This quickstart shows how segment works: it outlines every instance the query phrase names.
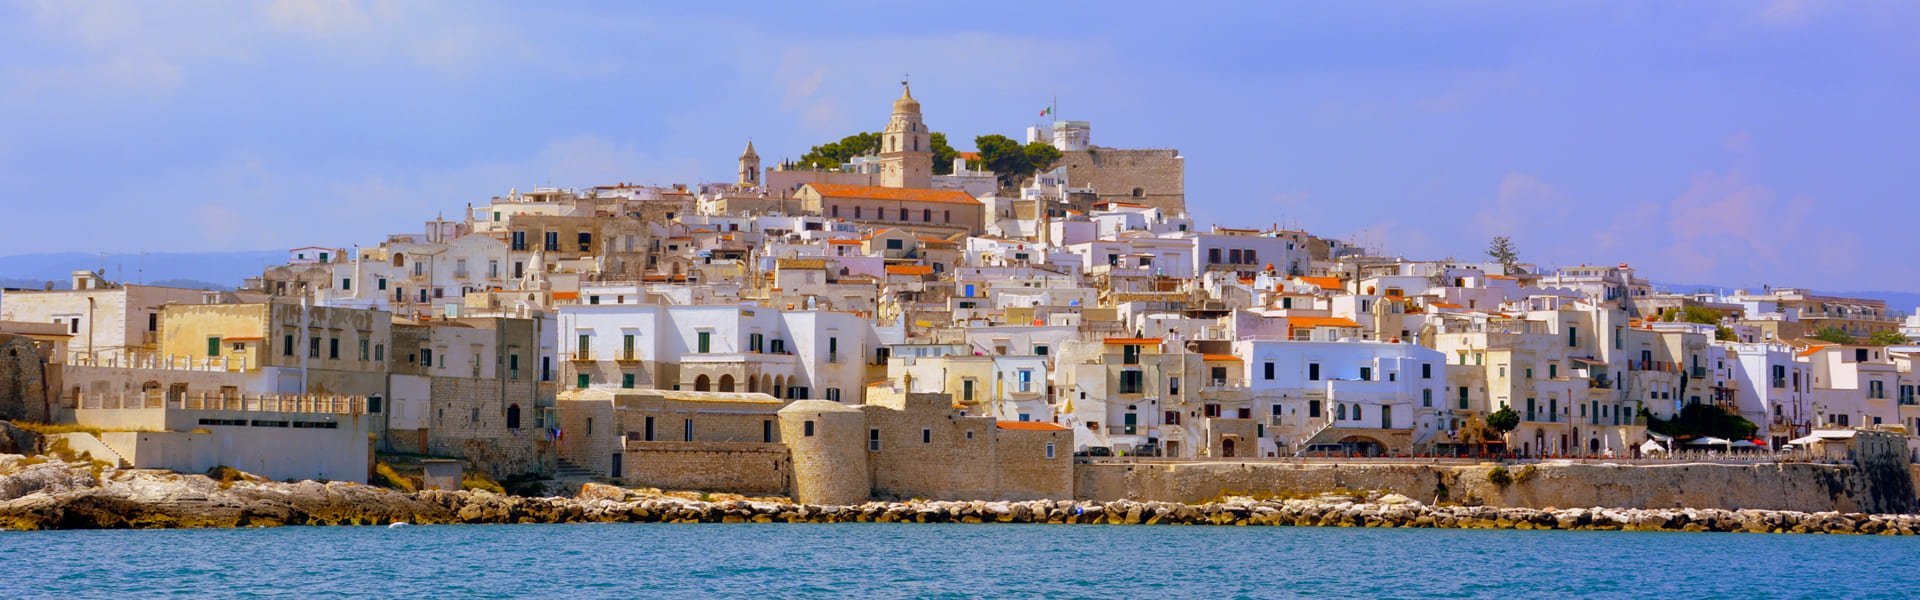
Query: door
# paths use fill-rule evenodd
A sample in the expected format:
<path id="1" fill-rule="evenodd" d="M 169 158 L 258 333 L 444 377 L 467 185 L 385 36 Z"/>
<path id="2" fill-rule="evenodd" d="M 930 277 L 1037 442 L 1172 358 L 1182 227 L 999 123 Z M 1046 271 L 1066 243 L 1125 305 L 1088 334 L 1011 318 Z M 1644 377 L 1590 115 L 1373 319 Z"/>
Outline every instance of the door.
<path id="1" fill-rule="evenodd" d="M 1222 440 L 1222 456 L 1227 458 L 1236 457 L 1236 444 L 1234 438 L 1226 438 Z"/>
<path id="2" fill-rule="evenodd" d="M 1132 435 L 1136 433 L 1137 419 L 1137 413 L 1126 413 L 1124 417 L 1124 425 L 1123 434 Z"/>
<path id="3" fill-rule="evenodd" d="M 1393 428 L 1391 414 L 1391 406 L 1382 406 L 1381 415 L 1381 428 L 1386 429 Z"/>
<path id="4" fill-rule="evenodd" d="M 616 479 L 622 478 L 622 461 L 623 453 L 614 453 L 611 455 L 610 472 L 610 477 Z"/>

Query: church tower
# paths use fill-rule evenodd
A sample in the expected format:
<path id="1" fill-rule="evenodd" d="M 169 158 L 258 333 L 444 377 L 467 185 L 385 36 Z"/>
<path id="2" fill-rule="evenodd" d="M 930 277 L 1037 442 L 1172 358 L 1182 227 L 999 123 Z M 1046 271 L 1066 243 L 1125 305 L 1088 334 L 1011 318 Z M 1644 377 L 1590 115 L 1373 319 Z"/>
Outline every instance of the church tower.
<path id="1" fill-rule="evenodd" d="M 739 158 L 738 186 L 747 187 L 756 187 L 760 185 L 761 172 L 760 165 L 760 159 L 754 148 L 753 144 L 750 139 L 744 152 Z"/>
<path id="2" fill-rule="evenodd" d="M 920 103 L 911 97 L 910 90 L 903 81 L 903 95 L 893 103 L 892 116 L 881 137 L 880 169 L 880 185 L 884 187 L 925 189 L 931 187 L 932 165 L 932 151 L 929 132 L 922 120 Z"/>

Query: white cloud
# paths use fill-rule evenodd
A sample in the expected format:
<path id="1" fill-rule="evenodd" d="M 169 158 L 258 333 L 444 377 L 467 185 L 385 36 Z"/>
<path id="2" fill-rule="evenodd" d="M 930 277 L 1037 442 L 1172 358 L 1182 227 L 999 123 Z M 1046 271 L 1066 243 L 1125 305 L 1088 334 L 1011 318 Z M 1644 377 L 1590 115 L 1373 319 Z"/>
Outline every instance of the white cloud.
<path id="1" fill-rule="evenodd" d="M 1483 206 L 1475 217 L 1483 233 L 1491 236 L 1512 235 L 1518 232 L 1556 227 L 1567 217 L 1572 207 L 1571 199 L 1540 179 L 1528 174 L 1514 172 L 1503 176 L 1492 202 Z"/>

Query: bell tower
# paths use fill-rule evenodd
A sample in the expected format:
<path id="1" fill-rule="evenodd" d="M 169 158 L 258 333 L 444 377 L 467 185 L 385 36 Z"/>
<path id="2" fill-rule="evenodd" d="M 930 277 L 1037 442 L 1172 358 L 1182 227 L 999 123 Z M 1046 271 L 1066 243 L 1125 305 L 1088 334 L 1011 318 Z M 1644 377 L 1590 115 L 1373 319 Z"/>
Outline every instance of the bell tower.
<path id="1" fill-rule="evenodd" d="M 753 144 L 750 139 L 745 150 L 739 158 L 738 186 L 747 187 L 756 187 L 760 185 L 761 172 L 760 167 L 760 158 L 754 148 Z"/>
<path id="2" fill-rule="evenodd" d="M 903 81 L 903 95 L 894 102 L 891 117 L 881 136 L 880 160 L 881 164 L 880 183 L 882 187 L 926 189 L 931 187 L 932 165 L 932 151 L 929 132 L 922 119 L 921 104 L 912 98 L 907 83 Z"/>

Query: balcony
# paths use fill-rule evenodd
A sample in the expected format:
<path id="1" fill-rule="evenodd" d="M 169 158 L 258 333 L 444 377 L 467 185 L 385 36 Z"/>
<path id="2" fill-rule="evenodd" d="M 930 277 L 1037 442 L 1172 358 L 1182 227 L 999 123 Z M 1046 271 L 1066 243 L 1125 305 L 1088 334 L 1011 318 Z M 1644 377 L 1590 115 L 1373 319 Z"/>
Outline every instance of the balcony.
<path id="1" fill-rule="evenodd" d="M 570 354 L 569 359 L 578 362 L 591 362 L 595 360 L 593 353 L 589 350 L 576 350 Z"/>
<path id="2" fill-rule="evenodd" d="M 1691 377 L 1697 379 L 1702 379 L 1706 377 L 1707 371 L 1705 367 L 1693 367 L 1691 370 Z"/>
<path id="3" fill-rule="evenodd" d="M 641 362 L 643 359 L 639 353 L 631 350 L 626 350 L 617 354 L 616 361 L 621 362 Z"/>

